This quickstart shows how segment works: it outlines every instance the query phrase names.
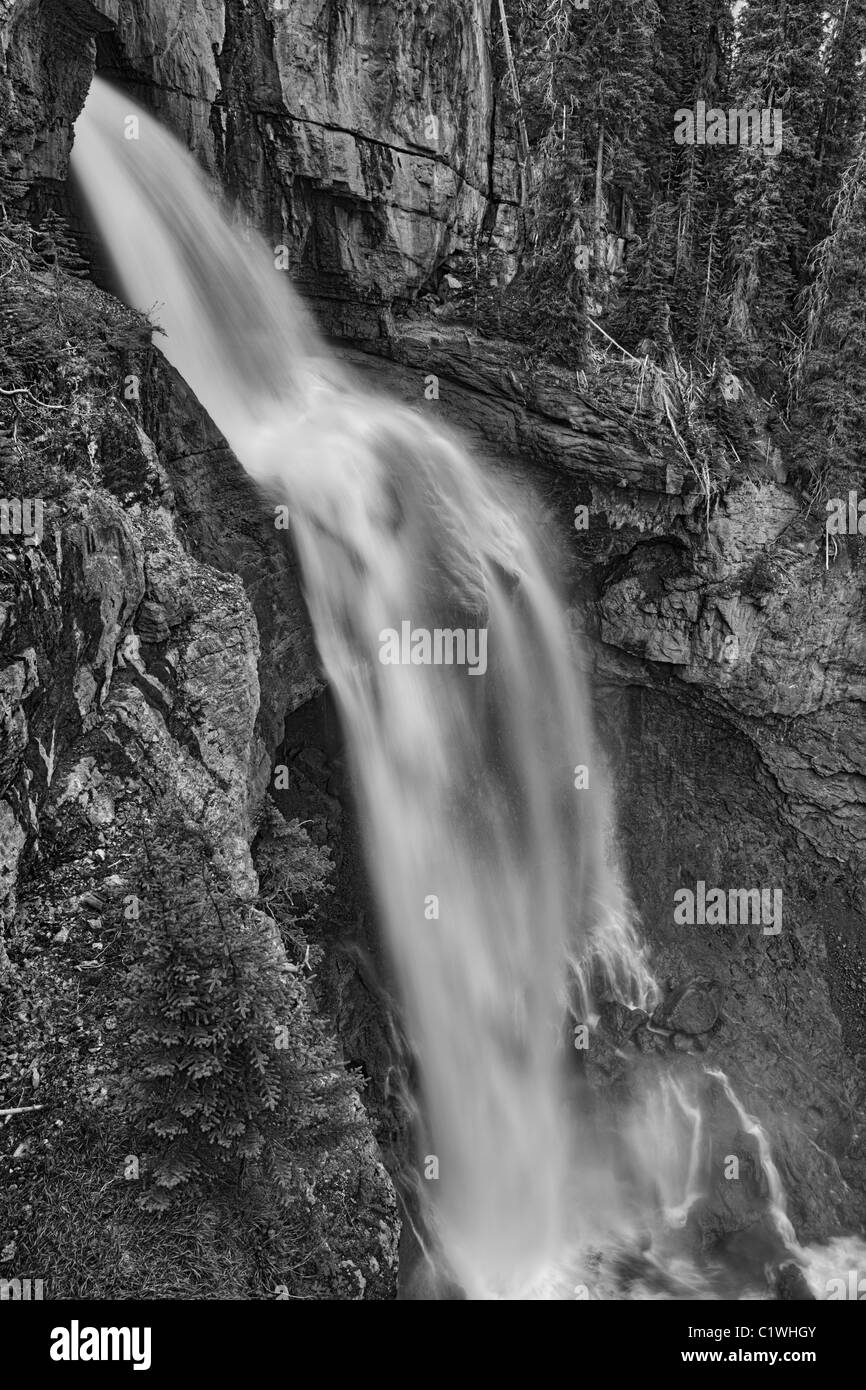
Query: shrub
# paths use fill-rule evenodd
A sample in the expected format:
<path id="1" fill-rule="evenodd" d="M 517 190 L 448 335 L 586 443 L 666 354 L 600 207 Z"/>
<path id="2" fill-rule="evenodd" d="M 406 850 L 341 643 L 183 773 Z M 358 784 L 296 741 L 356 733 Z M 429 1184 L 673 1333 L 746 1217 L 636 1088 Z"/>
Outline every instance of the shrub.
<path id="1" fill-rule="evenodd" d="M 272 801 L 267 800 L 262 816 L 256 853 L 256 866 L 259 873 L 262 899 L 282 923 L 287 917 L 292 924 L 306 922 L 321 899 L 333 891 L 329 880 L 335 868 L 328 849 L 315 844 L 299 820 L 286 821 Z"/>
<path id="2" fill-rule="evenodd" d="M 309 1013 L 305 984 L 284 954 L 272 919 L 232 892 L 204 836 L 195 826 L 163 815 L 146 837 L 146 862 L 140 892 L 126 910 L 133 915 L 131 953 L 124 1021 L 128 1030 L 125 1099 L 129 1118 L 146 1132 L 152 1178 L 143 1200 L 150 1209 L 168 1207 L 173 1190 L 186 1183 L 220 1176 L 239 1179 L 248 1164 L 272 1178 L 287 1197 L 296 1162 L 333 1135 L 337 1101 L 350 1088 Z"/>

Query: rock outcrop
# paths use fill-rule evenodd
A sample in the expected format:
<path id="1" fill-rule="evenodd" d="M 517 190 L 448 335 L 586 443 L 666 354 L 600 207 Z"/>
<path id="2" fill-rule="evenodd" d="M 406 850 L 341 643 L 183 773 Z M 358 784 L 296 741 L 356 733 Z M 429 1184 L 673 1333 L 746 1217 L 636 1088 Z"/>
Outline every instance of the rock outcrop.
<path id="1" fill-rule="evenodd" d="M 443 0 L 360 7 L 348 2 L 323 6 L 300 0 L 251 5 L 242 0 L 137 0 L 1 1 L 0 44 L 6 62 L 0 93 L 10 108 L 0 149 L 37 203 L 60 196 L 76 118 L 95 70 L 112 79 L 172 127 L 226 190 L 239 225 L 257 227 L 276 246 L 287 246 L 294 278 L 317 304 L 327 327 L 356 336 L 377 336 L 382 315 L 438 284 L 451 265 L 471 252 L 483 223 L 489 234 L 500 208 L 498 237 L 504 250 L 514 247 L 515 165 L 499 135 L 490 54 L 490 6 L 483 0 Z"/>

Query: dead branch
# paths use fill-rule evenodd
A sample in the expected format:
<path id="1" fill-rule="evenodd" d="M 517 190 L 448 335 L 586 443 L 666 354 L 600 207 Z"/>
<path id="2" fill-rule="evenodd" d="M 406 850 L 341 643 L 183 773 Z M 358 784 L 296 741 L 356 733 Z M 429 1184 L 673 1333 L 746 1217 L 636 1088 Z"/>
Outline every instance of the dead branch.
<path id="1" fill-rule="evenodd" d="M 0 394 L 7 396 L 25 395 L 34 403 L 42 408 L 63 411 L 67 409 L 67 406 L 49 404 L 34 397 L 28 388 L 14 388 L 8 389 L 0 388 Z"/>

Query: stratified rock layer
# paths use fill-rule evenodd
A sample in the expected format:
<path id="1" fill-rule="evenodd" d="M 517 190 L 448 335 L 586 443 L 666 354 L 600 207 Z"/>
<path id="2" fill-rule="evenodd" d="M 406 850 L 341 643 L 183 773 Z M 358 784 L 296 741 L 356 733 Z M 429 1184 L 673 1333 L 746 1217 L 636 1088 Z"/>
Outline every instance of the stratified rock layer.
<path id="1" fill-rule="evenodd" d="M 40 5 L 0 0 L 0 21 L 6 73 L 0 87 L 12 110 L 0 146 L 25 186 L 36 184 L 37 202 L 65 179 L 73 125 L 95 70 L 115 81 L 172 127 L 210 173 L 224 181 L 239 225 L 258 227 L 277 248 L 287 246 L 291 270 L 333 329 L 376 336 L 382 312 L 436 285 L 455 257 L 469 252 L 482 223 L 502 203 L 502 236 L 513 241 L 513 161 L 499 156 L 496 191 L 491 185 L 495 108 L 490 60 L 489 5 L 482 0 L 403 0 L 383 5 L 320 4 L 307 0 L 249 6 L 241 0 L 198 0 L 193 6 L 176 0 L 75 0 L 74 5 L 46 0 Z"/>

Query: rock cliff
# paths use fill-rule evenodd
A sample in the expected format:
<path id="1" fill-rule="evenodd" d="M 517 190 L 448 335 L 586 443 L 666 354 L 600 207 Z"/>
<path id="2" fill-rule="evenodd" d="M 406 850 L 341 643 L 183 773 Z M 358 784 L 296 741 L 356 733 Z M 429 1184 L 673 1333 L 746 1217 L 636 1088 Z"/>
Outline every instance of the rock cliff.
<path id="1" fill-rule="evenodd" d="M 318 304 L 326 325 L 363 336 L 378 334 L 380 315 L 436 285 L 455 257 L 468 254 L 483 223 L 499 217 L 504 245 L 514 242 L 514 163 L 496 148 L 497 116 L 490 56 L 490 8 L 483 0 L 361 5 L 202 0 L 194 5 L 146 0 L 3 2 L 0 9 L 5 57 L 4 96 L 10 107 L 1 148 L 37 202 L 56 192 L 65 179 L 73 125 L 94 71 L 116 80 L 175 129 L 225 189 L 240 225 L 254 225 L 289 253 L 293 277 Z"/>

